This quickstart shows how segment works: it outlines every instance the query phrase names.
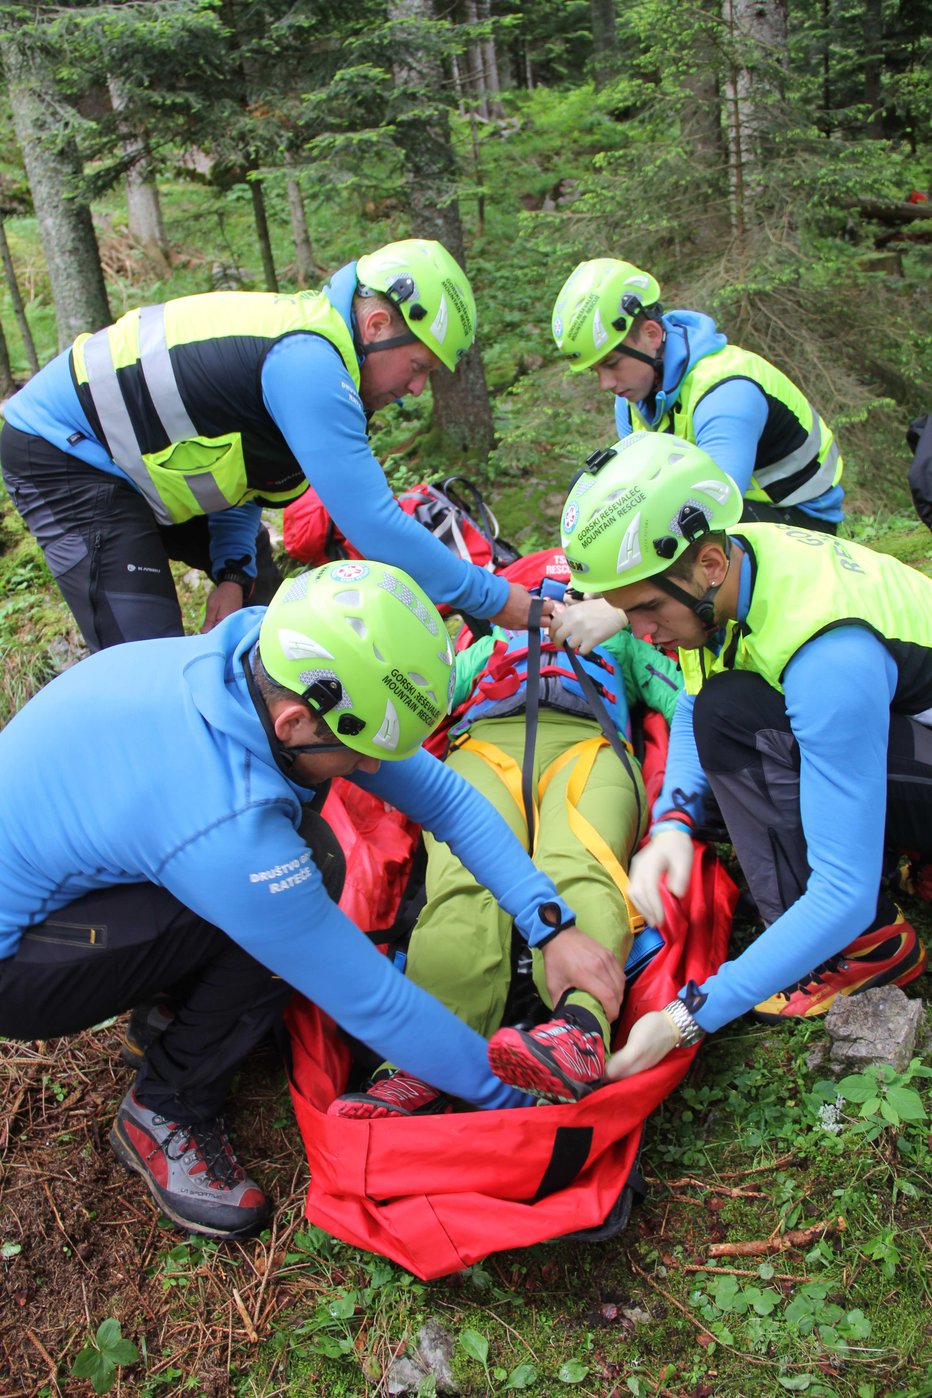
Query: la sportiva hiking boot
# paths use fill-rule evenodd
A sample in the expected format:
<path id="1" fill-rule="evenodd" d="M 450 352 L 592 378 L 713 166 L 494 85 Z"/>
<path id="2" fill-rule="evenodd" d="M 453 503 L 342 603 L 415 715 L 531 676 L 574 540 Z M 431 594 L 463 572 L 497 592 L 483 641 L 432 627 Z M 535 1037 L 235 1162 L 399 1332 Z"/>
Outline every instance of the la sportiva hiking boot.
<path id="1" fill-rule="evenodd" d="M 605 1065 L 605 1051 L 601 1032 L 584 1030 L 567 1019 L 555 1018 L 529 1031 L 511 1027 L 498 1030 L 488 1043 L 488 1058 L 492 1072 L 509 1085 L 550 1101 L 571 1102 L 579 1100 L 597 1086 L 602 1079 Z"/>
<path id="2" fill-rule="evenodd" d="M 777 993 L 755 1007 L 751 1015 L 763 1022 L 774 1023 L 793 1018 L 813 1018 L 825 1015 L 839 995 L 852 996 L 874 987 L 890 984 L 905 985 L 919 976 L 926 968 L 926 951 L 913 928 L 900 911 L 894 923 L 864 933 L 846 948 L 795 985 Z"/>
<path id="3" fill-rule="evenodd" d="M 329 1115 L 358 1119 L 369 1119 L 393 1116 L 419 1116 L 445 1114 L 453 1110 L 453 1103 L 447 1095 L 423 1081 L 396 1068 L 382 1068 L 375 1073 L 361 1092 L 345 1094 L 334 1100 L 328 1110 Z"/>
<path id="4" fill-rule="evenodd" d="M 239 1163 L 220 1119 L 192 1125 L 174 1123 L 138 1102 L 132 1089 L 123 1099 L 108 1137 L 112 1149 L 126 1167 L 140 1175 L 163 1212 L 175 1223 L 192 1232 L 219 1238 L 244 1238 L 259 1232 L 268 1219 L 271 1201 Z"/>
<path id="5" fill-rule="evenodd" d="M 123 1061 L 132 1068 L 138 1069 L 148 1048 L 155 1042 L 174 1019 L 175 1013 L 173 1006 L 163 999 L 159 998 L 134 1007 L 130 1014 L 120 1051 Z"/>

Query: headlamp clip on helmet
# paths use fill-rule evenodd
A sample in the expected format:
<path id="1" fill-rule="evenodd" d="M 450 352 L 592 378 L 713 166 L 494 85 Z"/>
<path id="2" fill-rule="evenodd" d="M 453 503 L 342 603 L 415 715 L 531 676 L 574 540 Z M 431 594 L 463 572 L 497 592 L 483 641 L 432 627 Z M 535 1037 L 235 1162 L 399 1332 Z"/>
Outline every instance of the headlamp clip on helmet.
<path id="1" fill-rule="evenodd" d="M 593 452 L 586 458 L 585 469 L 588 473 L 595 475 L 611 460 L 617 455 L 617 451 L 615 447 L 608 447 Z"/>
<path id="2" fill-rule="evenodd" d="M 409 273 L 399 275 L 390 285 L 385 293 L 394 304 L 399 307 L 417 294 L 417 289 L 413 278 Z M 411 320 L 417 321 L 423 319 L 427 313 L 426 309 L 419 303 L 415 303 L 409 308 L 408 315 Z"/>

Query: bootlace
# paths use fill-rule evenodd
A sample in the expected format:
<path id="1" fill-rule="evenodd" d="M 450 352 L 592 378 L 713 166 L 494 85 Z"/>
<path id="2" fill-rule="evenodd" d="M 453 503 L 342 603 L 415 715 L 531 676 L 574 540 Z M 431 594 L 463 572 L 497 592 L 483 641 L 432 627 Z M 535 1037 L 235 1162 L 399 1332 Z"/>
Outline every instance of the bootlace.
<path id="1" fill-rule="evenodd" d="M 836 954 L 803 979 L 790 986 L 783 994 L 788 998 L 797 992 L 806 995 L 813 993 L 812 987 L 817 987 L 824 983 L 827 976 L 844 968 L 847 963 L 840 954 Z"/>
<path id="2" fill-rule="evenodd" d="M 155 1123 L 171 1127 L 161 1145 L 166 1158 L 179 1161 L 192 1147 L 204 1162 L 208 1179 L 229 1189 L 235 1186 L 242 1177 L 242 1172 L 220 1119 L 196 1126 L 170 1123 L 164 1118 L 156 1117 Z"/>

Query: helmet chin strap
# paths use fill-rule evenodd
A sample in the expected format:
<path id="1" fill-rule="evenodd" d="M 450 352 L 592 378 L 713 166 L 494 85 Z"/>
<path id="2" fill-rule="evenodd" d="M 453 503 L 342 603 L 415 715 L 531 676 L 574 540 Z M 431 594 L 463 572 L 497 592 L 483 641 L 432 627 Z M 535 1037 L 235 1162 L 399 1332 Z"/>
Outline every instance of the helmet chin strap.
<path id="1" fill-rule="evenodd" d="M 656 372 L 660 371 L 663 361 L 663 346 L 655 356 L 621 344 L 614 349 L 613 353 L 626 356 L 644 363 L 652 367 Z"/>
<path id="2" fill-rule="evenodd" d="M 275 731 L 273 722 L 261 694 L 247 656 L 243 654 L 242 663 L 248 691 L 267 738 L 275 762 L 284 775 L 295 781 L 292 771 L 296 758 L 304 754 L 316 755 L 333 752 L 345 752 L 350 751 L 345 744 L 338 742 L 316 744 L 286 745 L 282 743 Z M 295 701 L 300 700 L 300 696 L 295 693 Z"/>
<path id="3" fill-rule="evenodd" d="M 358 338 L 356 344 L 357 350 L 364 356 L 377 352 L 391 349 L 412 343 L 418 342 L 419 338 L 413 332 L 409 331 L 383 340 L 364 342 Z"/>
<path id="4" fill-rule="evenodd" d="M 721 588 L 727 579 L 731 564 L 731 554 L 730 541 L 726 534 L 726 551 L 727 563 L 726 572 L 720 584 L 709 587 L 698 599 L 663 574 L 657 575 L 653 578 L 655 585 L 667 594 L 690 609 L 697 617 L 708 633 L 717 629 L 718 624 L 715 618 L 715 602 Z"/>

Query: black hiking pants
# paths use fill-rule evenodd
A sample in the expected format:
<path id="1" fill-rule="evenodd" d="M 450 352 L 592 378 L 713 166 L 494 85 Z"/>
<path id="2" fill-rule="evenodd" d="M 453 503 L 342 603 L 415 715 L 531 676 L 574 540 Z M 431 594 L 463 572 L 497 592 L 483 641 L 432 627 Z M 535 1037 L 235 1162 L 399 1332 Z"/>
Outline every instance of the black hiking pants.
<path id="1" fill-rule="evenodd" d="M 165 997 L 175 1009 L 175 1017 L 147 1052 L 136 1078 L 136 1095 L 143 1105 L 183 1124 L 212 1120 L 221 1111 L 237 1066 L 270 1030 L 275 1030 L 293 989 L 215 926 L 198 916 L 164 888 L 144 882 L 89 892 L 22 933 L 16 954 L 0 961 L 0 1037 L 27 1040 L 74 1034 L 141 1003 Z M 329 896 L 338 901 L 345 876 L 345 860 L 332 829 L 311 804 L 307 808 L 299 831 L 311 850 Z"/>
<path id="2" fill-rule="evenodd" d="M 176 1017 L 147 1052 L 135 1081 L 137 1096 L 144 1105 L 182 1123 L 210 1120 L 220 1112 L 238 1064 L 274 1025 L 292 990 L 222 932 L 196 915 L 166 890 L 148 883 L 113 887 L 84 895 L 23 934 L 16 954 L 0 962 L 0 1035 L 16 1039 L 46 1038 L 76 1033 L 139 1003 L 165 995 L 176 1008 Z"/>
<path id="3" fill-rule="evenodd" d="M 837 534 L 838 524 L 810 514 L 796 506 L 782 506 L 773 503 L 745 498 L 740 522 L 759 522 L 785 524 L 808 529 L 833 535 Z"/>
<path id="4" fill-rule="evenodd" d="M 90 466 L 41 438 L 6 425 L 0 435 L 0 466 L 10 498 L 40 546 L 57 585 L 74 616 L 89 649 L 95 651 L 126 641 L 183 635 L 183 621 L 169 562 L 174 558 L 210 575 L 208 517 L 200 515 L 178 525 L 160 526 L 143 496 L 130 483 Z M 256 541 L 258 578 L 250 603 L 266 605 L 281 581 L 265 526 L 260 524 Z"/>
<path id="5" fill-rule="evenodd" d="M 693 724 L 699 758 L 723 817 L 750 890 L 767 927 L 803 894 L 811 872 L 800 810 L 800 753 L 786 713 L 783 696 L 755 673 L 731 672 L 713 676 L 700 690 L 694 707 Z M 888 747 L 887 817 L 885 841 L 888 849 L 932 856 L 932 730 L 905 716 L 891 713 Z M 894 907 L 884 893 L 879 895 L 875 928 L 894 921 Z"/>

